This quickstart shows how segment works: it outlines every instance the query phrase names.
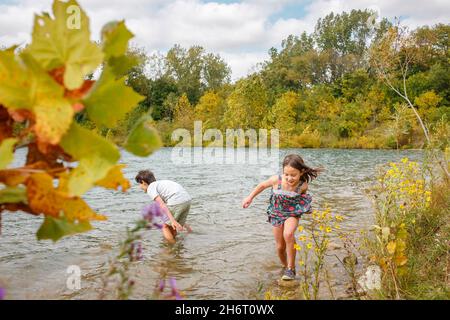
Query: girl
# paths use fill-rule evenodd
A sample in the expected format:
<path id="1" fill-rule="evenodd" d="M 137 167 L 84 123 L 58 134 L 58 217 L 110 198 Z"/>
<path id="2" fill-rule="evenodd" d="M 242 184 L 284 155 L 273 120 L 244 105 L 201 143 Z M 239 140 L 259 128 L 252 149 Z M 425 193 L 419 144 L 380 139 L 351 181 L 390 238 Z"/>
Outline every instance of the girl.
<path id="1" fill-rule="evenodd" d="M 312 197 L 306 193 L 308 189 L 308 183 L 315 178 L 322 169 L 308 167 L 299 155 L 292 154 L 285 157 L 282 165 L 283 169 L 283 174 L 273 176 L 258 185 L 248 197 L 243 200 L 242 204 L 243 208 L 247 208 L 255 197 L 265 189 L 272 187 L 269 206 L 267 210 L 268 220 L 273 226 L 273 232 L 277 247 L 277 252 L 284 269 L 283 280 L 295 280 L 295 261 L 296 251 L 294 247 L 295 241 L 294 234 L 298 225 L 299 219 L 304 213 L 310 213 L 311 207 Z"/>

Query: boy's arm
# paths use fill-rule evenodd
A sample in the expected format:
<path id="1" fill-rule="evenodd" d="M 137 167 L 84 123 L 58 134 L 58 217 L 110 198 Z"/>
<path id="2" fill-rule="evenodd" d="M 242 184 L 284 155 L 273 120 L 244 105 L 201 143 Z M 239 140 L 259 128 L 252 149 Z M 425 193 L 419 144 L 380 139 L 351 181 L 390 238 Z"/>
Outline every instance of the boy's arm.
<path id="1" fill-rule="evenodd" d="M 158 202 L 161 208 L 163 208 L 167 214 L 172 225 L 176 230 L 180 231 L 184 229 L 181 225 L 177 222 L 167 206 L 160 196 L 157 196 L 154 200 Z"/>
<path id="2" fill-rule="evenodd" d="M 272 186 L 278 182 L 278 176 L 273 176 L 269 178 L 269 179 L 258 184 L 248 197 L 243 200 L 242 204 L 243 208 L 247 208 L 251 203 L 256 196 L 264 190 Z"/>

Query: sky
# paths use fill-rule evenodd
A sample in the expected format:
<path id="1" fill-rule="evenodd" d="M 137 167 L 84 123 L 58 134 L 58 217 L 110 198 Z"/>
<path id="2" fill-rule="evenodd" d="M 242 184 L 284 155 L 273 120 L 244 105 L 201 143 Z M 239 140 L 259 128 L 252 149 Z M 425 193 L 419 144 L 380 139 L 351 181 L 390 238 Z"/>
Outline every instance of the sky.
<path id="1" fill-rule="evenodd" d="M 298 35 L 305 31 L 309 33 L 313 31 L 317 19 L 331 12 L 339 13 L 353 9 L 371 9 L 388 18 L 400 17 L 403 24 L 412 28 L 423 25 L 432 25 L 436 23 L 450 23 L 450 0 L 444 0 L 358 0 L 217 0 L 213 1 L 201 0 L 78 0 L 91 19 L 91 28 L 94 40 L 98 40 L 101 27 L 109 21 L 125 19 L 128 27 L 136 36 L 133 41 L 135 45 L 143 47 L 150 53 L 159 52 L 164 53 L 176 43 L 186 48 L 193 45 L 201 45 L 206 51 L 219 54 L 231 67 L 233 81 L 254 70 L 257 64 L 268 59 L 268 50 L 272 47 L 279 48 L 283 39 L 291 34 Z M 29 42 L 34 13 L 45 11 L 50 12 L 52 0 L 0 0 L 0 46 L 9 46 L 15 44 L 23 45 Z"/>

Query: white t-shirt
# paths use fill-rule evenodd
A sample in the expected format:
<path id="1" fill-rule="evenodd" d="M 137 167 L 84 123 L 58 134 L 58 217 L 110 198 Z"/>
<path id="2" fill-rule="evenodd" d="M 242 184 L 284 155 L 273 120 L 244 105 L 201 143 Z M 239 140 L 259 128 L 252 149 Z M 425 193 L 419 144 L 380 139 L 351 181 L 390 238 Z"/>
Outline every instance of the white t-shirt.
<path id="1" fill-rule="evenodd" d="M 192 200 L 191 196 L 188 193 L 181 185 L 173 181 L 167 180 L 158 180 L 153 182 L 149 185 L 147 189 L 147 193 L 153 201 L 157 196 L 160 196 L 164 202 L 168 205 L 175 205 L 183 203 Z"/>

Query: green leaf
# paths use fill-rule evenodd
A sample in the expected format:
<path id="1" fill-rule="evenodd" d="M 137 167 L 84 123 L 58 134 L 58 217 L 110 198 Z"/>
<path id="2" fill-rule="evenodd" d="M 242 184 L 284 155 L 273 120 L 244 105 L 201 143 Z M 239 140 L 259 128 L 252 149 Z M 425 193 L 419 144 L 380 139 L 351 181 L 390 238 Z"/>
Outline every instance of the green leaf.
<path id="1" fill-rule="evenodd" d="M 63 138 L 61 142 L 63 149 L 75 159 L 79 161 L 78 167 L 73 170 L 70 174 L 68 185 L 68 191 L 70 195 L 80 196 L 88 190 L 99 180 L 103 179 L 117 162 L 120 158 L 120 153 L 116 146 L 104 138 L 89 130 L 82 127 L 75 123 L 73 123 L 69 131 Z"/>
<path id="2" fill-rule="evenodd" d="M 104 26 L 102 30 L 102 35 L 103 51 L 105 55 L 105 59 L 111 72 L 118 78 L 125 76 L 130 69 L 139 64 L 140 60 L 138 57 L 132 55 L 128 55 L 127 52 L 129 40 L 135 36 L 126 28 L 124 21 L 119 22 L 115 21 Z"/>
<path id="3" fill-rule="evenodd" d="M 7 187 L 5 188 L 0 190 L 0 204 L 5 203 L 27 203 L 27 198 L 26 189 L 22 187 Z"/>
<path id="4" fill-rule="evenodd" d="M 105 60 L 108 60 L 112 57 L 117 57 L 125 55 L 128 48 L 128 43 L 130 39 L 134 37 L 134 36 L 127 28 L 124 21 L 114 21 L 109 23 L 104 26 L 101 33 L 102 37 L 103 47 L 103 51 L 105 55 Z"/>
<path id="5" fill-rule="evenodd" d="M 45 216 L 45 220 L 39 229 L 37 233 L 37 240 L 51 240 L 55 242 L 65 236 L 86 232 L 92 230 L 92 226 L 88 221 L 78 222 L 70 222 L 64 217 L 57 219 L 50 216 Z"/>
<path id="6" fill-rule="evenodd" d="M 141 101 L 146 98 L 137 93 L 131 88 L 125 84 L 126 76 L 116 80 L 115 75 L 109 67 L 106 67 L 101 77 L 88 96 L 84 101 L 89 117 L 99 126 L 104 126 L 110 128 L 116 126 L 117 122 L 122 119 L 129 112 Z"/>
<path id="7" fill-rule="evenodd" d="M 156 129 L 152 125 L 152 120 L 149 116 L 145 116 L 140 120 L 132 130 L 128 137 L 124 147 L 128 151 L 138 156 L 145 157 L 151 154 L 162 146 L 162 142 Z"/>
<path id="8" fill-rule="evenodd" d="M 4 169 L 13 161 L 14 157 L 14 147 L 18 140 L 14 138 L 10 138 L 3 140 L 0 145 L 0 169 Z"/>
<path id="9" fill-rule="evenodd" d="M 117 78 L 119 78 L 125 76 L 129 71 L 131 69 L 135 66 L 139 64 L 141 60 L 136 56 L 131 56 L 125 55 L 123 56 L 110 58 L 108 63 L 111 71 L 115 76 Z"/>
<path id="10" fill-rule="evenodd" d="M 103 60 L 103 54 L 100 48 L 90 40 L 89 19 L 76 1 L 71 0 L 67 2 L 59 1 L 54 1 L 53 6 L 53 10 L 54 20 L 49 14 L 37 15 L 35 17 L 33 32 L 32 37 L 32 42 L 26 51 L 33 55 L 46 71 L 61 67 L 65 67 L 64 80 L 65 86 L 70 90 L 74 90 L 82 86 L 85 76 L 93 72 Z"/>

